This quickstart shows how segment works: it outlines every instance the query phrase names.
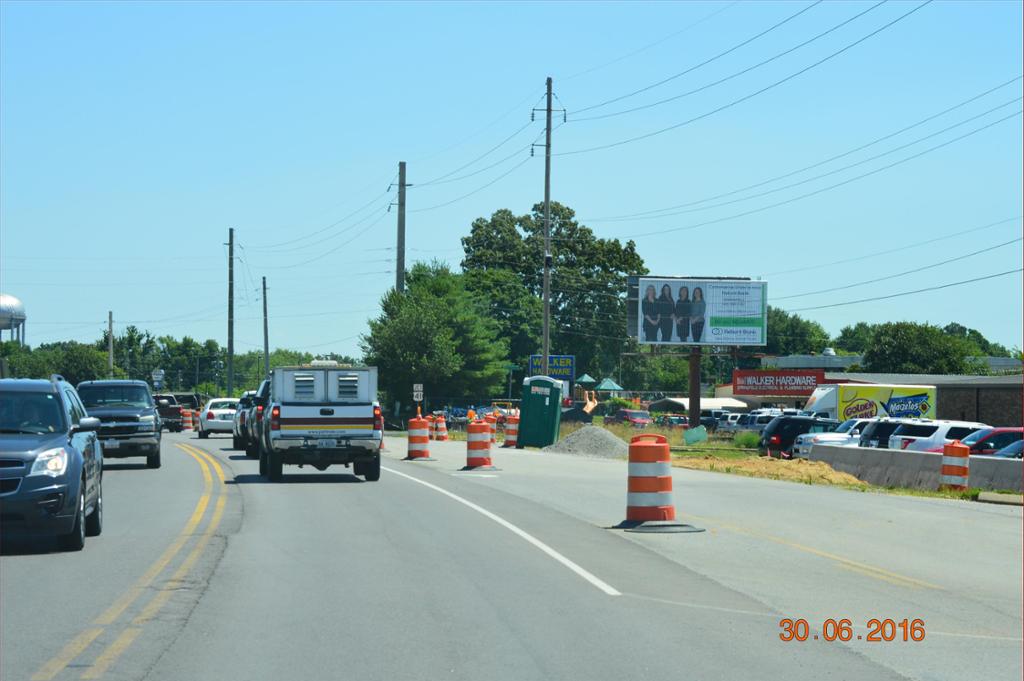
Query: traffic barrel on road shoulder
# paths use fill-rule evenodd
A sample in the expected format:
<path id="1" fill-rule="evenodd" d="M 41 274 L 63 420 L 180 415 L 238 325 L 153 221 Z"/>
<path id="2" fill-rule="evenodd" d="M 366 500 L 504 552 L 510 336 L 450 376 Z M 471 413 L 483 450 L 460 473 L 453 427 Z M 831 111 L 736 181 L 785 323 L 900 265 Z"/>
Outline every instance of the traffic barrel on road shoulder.
<path id="1" fill-rule="evenodd" d="M 193 427 L 192 416 L 193 412 L 188 409 L 180 409 L 182 429 L 184 431 L 192 431 Z"/>
<path id="2" fill-rule="evenodd" d="M 662 435 L 648 434 L 635 436 L 631 440 L 628 452 L 628 482 L 626 520 L 641 522 L 675 520 L 675 513 L 672 492 L 672 477 L 670 448 L 666 437 Z"/>
<path id="3" fill-rule="evenodd" d="M 435 424 L 436 430 L 436 435 L 435 439 L 438 441 L 448 441 L 448 432 L 445 418 L 443 415 L 439 415 L 436 420 Z"/>
<path id="4" fill-rule="evenodd" d="M 407 460 L 425 459 L 429 459 L 429 424 L 428 420 L 420 417 L 416 417 L 408 420 L 408 449 Z"/>
<path id="5" fill-rule="evenodd" d="M 497 418 L 492 415 L 488 415 L 483 418 L 489 428 L 490 440 L 491 445 L 496 445 L 496 440 Z"/>
<path id="6" fill-rule="evenodd" d="M 432 440 L 436 439 L 436 428 L 435 417 L 432 415 L 428 415 L 424 418 L 427 421 L 429 434 L 429 439 Z"/>
<path id="7" fill-rule="evenodd" d="M 516 447 L 518 438 L 519 418 L 515 416 L 510 416 L 506 418 L 504 429 L 504 440 L 503 447 L 507 448 Z"/>
<path id="8" fill-rule="evenodd" d="M 967 491 L 969 482 L 969 459 L 970 449 L 967 445 L 963 445 L 959 440 L 955 440 L 944 446 L 939 489 L 944 490 Z"/>
<path id="9" fill-rule="evenodd" d="M 491 433 L 490 426 L 486 421 L 479 420 L 467 423 L 467 461 L 465 469 L 492 468 L 491 449 Z"/>

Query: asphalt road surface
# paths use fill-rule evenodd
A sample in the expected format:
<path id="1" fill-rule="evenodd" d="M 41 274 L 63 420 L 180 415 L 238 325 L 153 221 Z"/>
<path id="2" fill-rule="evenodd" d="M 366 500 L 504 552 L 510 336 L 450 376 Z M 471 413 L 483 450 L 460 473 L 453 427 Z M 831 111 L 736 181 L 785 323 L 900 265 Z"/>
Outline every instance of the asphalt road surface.
<path id="1" fill-rule="evenodd" d="M 675 472 L 675 502 L 682 520 L 708 531 L 688 534 L 634 534 L 611 528 L 624 519 L 626 462 L 498 449 L 494 456 L 498 471 L 464 473 L 465 443 L 432 443 L 435 462 L 405 462 L 405 440 L 389 437 L 382 479 L 368 484 L 339 469 L 285 468 L 284 483 L 271 485 L 258 475 L 257 462 L 229 449 L 230 439 L 164 435 L 164 468 L 150 471 L 131 459 L 109 461 L 105 476 L 105 530 L 79 553 L 61 553 L 46 542 L 5 545 L 0 560 L 0 675 L 4 680 L 101 678 L 164 681 L 300 679 L 520 681 L 562 679 L 827 679 L 1018 680 L 1022 677 L 1022 517 L 1020 508 L 874 494 L 684 470 Z M 923 620 L 924 641 L 889 641 L 867 642 L 870 619 Z M 807 641 L 780 641 L 780 619 L 807 619 Z M 851 641 L 825 641 L 823 623 L 829 618 L 851 620 Z"/>

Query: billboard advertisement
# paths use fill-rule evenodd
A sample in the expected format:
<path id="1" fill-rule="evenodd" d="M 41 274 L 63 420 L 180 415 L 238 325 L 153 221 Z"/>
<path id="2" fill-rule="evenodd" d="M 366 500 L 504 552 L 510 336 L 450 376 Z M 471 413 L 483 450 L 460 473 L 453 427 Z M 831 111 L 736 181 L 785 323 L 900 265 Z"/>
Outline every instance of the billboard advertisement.
<path id="1" fill-rule="evenodd" d="M 766 282 L 737 279 L 647 277 L 640 276 L 638 280 L 636 325 L 633 330 L 641 344 L 734 346 L 764 346 L 767 340 L 767 313 Z"/>
<path id="2" fill-rule="evenodd" d="M 775 370 L 765 371 L 737 369 L 733 371 L 733 395 L 808 397 L 821 384 L 826 382 L 824 370 Z"/>
<path id="3" fill-rule="evenodd" d="M 575 378 L 575 355 L 548 355 L 548 372 L 545 374 L 542 370 L 542 356 L 538 354 L 530 356 L 530 360 L 529 371 L 530 375 L 544 375 L 564 381 L 574 382 Z"/>
<path id="4" fill-rule="evenodd" d="M 837 384 L 819 386 L 805 404 L 804 409 L 817 412 L 825 412 L 840 421 L 855 418 L 890 417 L 925 418 L 932 419 L 936 418 L 936 391 L 935 386 L 876 384 Z"/>

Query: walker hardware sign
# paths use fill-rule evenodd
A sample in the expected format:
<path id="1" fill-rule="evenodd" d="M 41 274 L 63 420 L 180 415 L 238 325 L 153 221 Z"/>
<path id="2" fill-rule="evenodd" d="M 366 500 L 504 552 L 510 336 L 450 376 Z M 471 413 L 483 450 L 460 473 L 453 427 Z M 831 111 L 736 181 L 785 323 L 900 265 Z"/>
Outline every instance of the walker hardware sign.
<path id="1" fill-rule="evenodd" d="M 826 383 L 824 370 L 774 370 L 766 371 L 744 370 L 733 370 L 733 395 L 781 396 L 804 397 L 808 396 L 821 384 Z"/>

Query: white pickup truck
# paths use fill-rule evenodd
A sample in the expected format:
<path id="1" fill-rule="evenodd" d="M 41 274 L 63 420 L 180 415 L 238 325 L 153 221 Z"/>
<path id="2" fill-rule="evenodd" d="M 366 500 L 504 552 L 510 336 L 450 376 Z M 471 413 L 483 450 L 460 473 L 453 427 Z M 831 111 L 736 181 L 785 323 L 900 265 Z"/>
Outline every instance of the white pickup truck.
<path id="1" fill-rule="evenodd" d="M 377 481 L 380 475 L 380 453 L 383 436 L 383 416 L 377 398 L 377 367 L 349 367 L 330 361 L 316 361 L 307 366 L 280 367 L 273 370 L 270 380 L 270 394 L 263 421 L 259 446 L 260 454 L 260 473 L 272 481 L 281 481 L 283 465 L 310 465 L 322 471 L 332 464 L 352 465 L 354 474 L 364 477 L 366 481 Z"/>

